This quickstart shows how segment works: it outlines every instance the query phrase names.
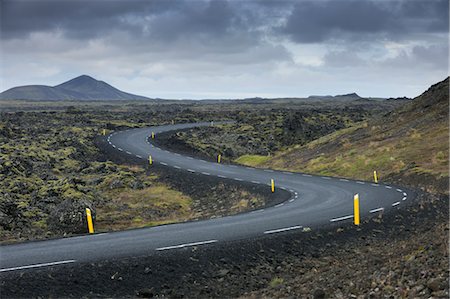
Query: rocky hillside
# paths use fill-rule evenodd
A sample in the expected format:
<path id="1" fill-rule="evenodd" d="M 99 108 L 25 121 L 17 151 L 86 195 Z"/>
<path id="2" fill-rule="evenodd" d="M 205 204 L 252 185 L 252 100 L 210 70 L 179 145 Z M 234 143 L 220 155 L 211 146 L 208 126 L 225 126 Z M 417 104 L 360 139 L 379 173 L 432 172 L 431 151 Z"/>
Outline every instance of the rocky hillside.
<path id="1" fill-rule="evenodd" d="M 371 179 L 373 170 L 378 170 L 382 180 L 394 180 L 406 185 L 419 186 L 428 191 L 448 193 L 449 125 L 449 79 L 447 79 L 432 86 L 425 92 L 403 107 L 387 113 L 381 116 L 335 132 L 304 145 L 298 145 L 277 153 L 273 158 L 261 160 L 257 163 L 251 163 L 256 160 L 248 157 L 241 157 L 238 162 L 268 167 L 355 178 Z"/>
<path id="2" fill-rule="evenodd" d="M 61 100 L 149 100 L 148 98 L 124 92 L 102 81 L 97 80 L 87 75 L 83 75 L 53 87 L 42 85 L 32 85 L 15 87 L 5 91 L 0 94 L 0 99 L 9 100 L 36 100 L 40 101 Z"/>

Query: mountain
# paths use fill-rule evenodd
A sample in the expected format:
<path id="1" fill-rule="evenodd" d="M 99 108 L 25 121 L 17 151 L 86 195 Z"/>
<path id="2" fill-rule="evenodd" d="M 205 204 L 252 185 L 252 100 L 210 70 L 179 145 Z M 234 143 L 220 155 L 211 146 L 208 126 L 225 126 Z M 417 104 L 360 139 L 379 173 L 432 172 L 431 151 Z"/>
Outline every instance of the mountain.
<path id="1" fill-rule="evenodd" d="M 110 85 L 103 81 L 100 81 L 86 75 L 82 75 L 80 76 L 58 85 L 54 86 L 36 85 L 32 85 L 15 87 L 0 93 L 0 99 L 16 100 L 18 99 L 43 101 L 48 100 L 52 101 L 57 100 L 150 100 L 149 98 L 124 92 Z"/>
<path id="2" fill-rule="evenodd" d="M 369 180 L 373 178 L 373 171 L 376 170 L 383 181 L 395 182 L 405 186 L 420 187 L 427 191 L 448 194 L 449 163 L 449 77 L 434 85 L 417 97 L 407 102 L 399 108 L 383 115 L 376 116 L 368 121 L 335 132 L 315 140 L 305 145 L 296 145 L 276 153 L 270 159 L 266 159 L 261 163 L 244 163 L 248 165 L 284 170 L 288 170 Z"/>

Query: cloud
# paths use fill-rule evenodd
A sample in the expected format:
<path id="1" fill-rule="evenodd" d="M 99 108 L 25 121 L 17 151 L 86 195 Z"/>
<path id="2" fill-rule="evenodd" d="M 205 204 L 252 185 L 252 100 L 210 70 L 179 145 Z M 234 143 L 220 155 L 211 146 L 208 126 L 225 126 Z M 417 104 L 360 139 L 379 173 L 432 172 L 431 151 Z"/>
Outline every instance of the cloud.
<path id="1" fill-rule="evenodd" d="M 448 11 L 449 5 L 447 0 L 437 0 L 427 1 L 423 0 L 409 1 L 381 1 L 359 0 L 349 0 L 345 1 L 298 1 L 284 25 L 278 28 L 278 32 L 285 35 L 292 40 L 299 43 L 317 43 L 332 40 L 344 40 L 348 41 L 357 40 L 390 39 L 406 39 L 421 33 L 440 33 L 448 31 Z"/>

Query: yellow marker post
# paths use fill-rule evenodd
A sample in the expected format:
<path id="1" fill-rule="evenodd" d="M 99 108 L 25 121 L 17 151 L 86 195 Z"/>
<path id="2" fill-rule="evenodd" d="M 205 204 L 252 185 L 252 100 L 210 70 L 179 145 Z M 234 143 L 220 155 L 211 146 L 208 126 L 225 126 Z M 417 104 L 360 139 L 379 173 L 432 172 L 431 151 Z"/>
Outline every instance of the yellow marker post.
<path id="1" fill-rule="evenodd" d="M 151 138 L 154 139 L 155 137 L 155 133 L 153 131 L 151 134 Z"/>
<path id="2" fill-rule="evenodd" d="M 219 154 L 217 160 L 218 163 L 221 163 L 221 154 Z"/>
<path id="3" fill-rule="evenodd" d="M 274 179 L 271 179 L 271 192 L 273 193 L 275 190 L 275 186 Z"/>
<path id="4" fill-rule="evenodd" d="M 105 136 L 106 134 L 106 129 L 103 129 L 102 131 L 102 135 Z"/>
<path id="5" fill-rule="evenodd" d="M 375 171 L 373 172 L 374 178 L 375 183 L 378 183 L 378 180 L 377 171 Z"/>
<path id="6" fill-rule="evenodd" d="M 356 225 L 360 225 L 360 216 L 359 199 L 359 194 L 355 194 L 354 197 L 354 224 Z"/>
<path id="7" fill-rule="evenodd" d="M 149 165 L 152 165 L 153 163 L 152 157 L 153 156 L 149 155 L 148 160 L 149 161 Z"/>
<path id="8" fill-rule="evenodd" d="M 92 220 L 91 210 L 88 208 L 86 208 L 86 213 L 88 228 L 89 233 L 92 234 L 94 233 L 93 221 Z"/>

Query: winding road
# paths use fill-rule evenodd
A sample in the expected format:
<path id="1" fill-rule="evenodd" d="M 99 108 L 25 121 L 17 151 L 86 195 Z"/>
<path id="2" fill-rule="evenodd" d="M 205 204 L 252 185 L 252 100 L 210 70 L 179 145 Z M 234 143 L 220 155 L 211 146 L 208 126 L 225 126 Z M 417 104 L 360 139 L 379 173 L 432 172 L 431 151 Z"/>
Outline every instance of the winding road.
<path id="1" fill-rule="evenodd" d="M 167 151 L 152 144 L 149 137 L 153 131 L 157 138 L 159 133 L 212 125 L 208 122 L 204 122 L 132 129 L 113 133 L 107 136 L 107 143 L 116 150 L 126 155 L 145 160 L 151 155 L 154 163 L 205 176 L 215 176 L 220 178 L 266 185 L 270 189 L 270 180 L 274 179 L 276 187 L 287 190 L 292 195 L 287 201 L 271 207 L 237 215 L 201 221 L 197 221 L 110 233 L 104 233 L 44 241 L 30 242 L 0 247 L 0 273 L 6 274 L 11 271 L 28 270 L 43 267 L 124 257 L 129 257 L 153 254 L 161 251 L 172 250 L 193 246 L 198 246 L 227 241 L 250 238 L 266 235 L 307 229 L 343 221 L 353 221 L 353 195 L 359 193 L 362 219 L 372 214 L 402 207 L 416 197 L 414 192 L 400 187 L 363 181 L 357 181 L 348 179 L 313 175 L 214 163 Z"/>

